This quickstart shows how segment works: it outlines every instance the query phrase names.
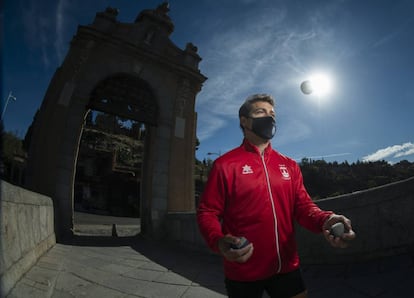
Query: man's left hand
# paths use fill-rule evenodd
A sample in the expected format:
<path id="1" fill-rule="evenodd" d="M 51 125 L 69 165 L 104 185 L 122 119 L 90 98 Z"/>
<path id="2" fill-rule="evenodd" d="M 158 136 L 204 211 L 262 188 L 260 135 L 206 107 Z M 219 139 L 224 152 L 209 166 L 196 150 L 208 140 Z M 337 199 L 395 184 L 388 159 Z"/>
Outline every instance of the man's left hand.
<path id="1" fill-rule="evenodd" d="M 337 215 L 335 214 L 331 216 L 326 221 L 323 226 L 323 233 L 327 241 L 334 247 L 340 248 L 344 248 L 348 247 L 350 241 L 355 239 L 356 235 L 352 228 L 351 221 L 343 215 Z M 330 232 L 331 226 L 341 221 L 344 225 L 344 233 L 341 237 L 337 237 L 333 236 Z"/>

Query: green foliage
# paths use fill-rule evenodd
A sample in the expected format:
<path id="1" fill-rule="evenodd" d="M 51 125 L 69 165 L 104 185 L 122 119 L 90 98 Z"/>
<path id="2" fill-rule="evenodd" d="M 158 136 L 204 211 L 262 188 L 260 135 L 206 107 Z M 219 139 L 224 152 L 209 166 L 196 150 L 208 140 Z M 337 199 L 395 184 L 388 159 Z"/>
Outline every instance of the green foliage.
<path id="1" fill-rule="evenodd" d="M 200 145 L 200 141 L 199 140 L 197 136 L 195 146 L 195 150 L 198 150 Z"/>
<path id="2" fill-rule="evenodd" d="M 302 171 L 305 186 L 311 196 L 315 200 L 331 197 L 366 189 L 406 179 L 414 176 L 414 163 L 404 160 L 392 165 L 385 161 L 369 162 L 364 162 L 358 161 L 355 163 L 350 164 L 346 161 L 342 163 L 335 162 L 329 163 L 323 160 L 311 160 L 307 158 L 303 158 L 299 164 Z M 195 178 L 197 191 L 201 193 L 207 178 L 213 162 L 211 159 L 200 161 L 196 159 Z"/>
<path id="3" fill-rule="evenodd" d="M 2 158 L 6 161 L 11 161 L 15 155 L 22 156 L 26 155 L 25 154 L 25 150 L 23 148 L 22 140 L 15 133 L 11 132 L 2 132 L 2 141 L 3 145 L 2 152 Z"/>
<path id="4" fill-rule="evenodd" d="M 123 135 L 142 140 L 145 138 L 145 126 L 143 123 L 132 120 L 122 118 L 118 116 L 96 111 L 90 111 L 85 118 L 85 127 L 94 129 L 98 131 L 102 131 L 110 134 L 119 135 Z"/>
<path id="5" fill-rule="evenodd" d="M 360 190 L 368 189 L 374 187 L 402 180 L 414 176 L 414 164 L 404 160 L 396 164 L 392 165 L 385 161 L 369 162 L 358 162 L 350 164 L 346 162 L 339 164 L 337 162 L 329 163 L 322 160 L 311 161 L 305 158 L 300 163 L 305 185 L 312 198 L 316 200 L 322 198 L 335 196 Z"/>

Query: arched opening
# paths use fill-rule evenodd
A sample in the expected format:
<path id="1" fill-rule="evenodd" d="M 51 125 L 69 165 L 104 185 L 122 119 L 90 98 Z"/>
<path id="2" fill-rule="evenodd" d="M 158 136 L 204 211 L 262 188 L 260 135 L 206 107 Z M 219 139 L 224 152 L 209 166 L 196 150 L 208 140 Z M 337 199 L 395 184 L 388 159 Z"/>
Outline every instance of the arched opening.
<path id="1" fill-rule="evenodd" d="M 156 125 L 158 109 L 149 86 L 143 81 L 132 76 L 120 74 L 110 77 L 100 82 L 92 92 L 87 112 L 83 126 L 81 139 L 79 144 L 74 187 L 74 233 L 78 235 L 115 236 L 133 236 L 141 232 L 142 205 L 144 204 L 143 186 L 148 175 L 145 171 L 148 126 Z"/>

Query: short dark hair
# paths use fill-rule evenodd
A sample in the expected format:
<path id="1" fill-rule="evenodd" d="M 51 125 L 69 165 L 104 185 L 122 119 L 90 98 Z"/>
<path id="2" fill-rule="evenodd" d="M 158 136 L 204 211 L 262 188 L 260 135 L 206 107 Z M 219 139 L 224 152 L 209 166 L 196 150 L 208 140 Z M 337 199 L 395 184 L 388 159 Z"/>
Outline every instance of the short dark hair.
<path id="1" fill-rule="evenodd" d="M 252 109 L 252 104 L 256 102 L 266 102 L 270 104 L 274 107 L 274 100 L 272 96 L 268 94 L 255 94 L 250 96 L 249 96 L 242 105 L 239 110 L 239 121 L 242 116 L 247 117 L 249 117 Z M 240 127 L 244 134 L 244 129 L 240 122 Z"/>
<path id="2" fill-rule="evenodd" d="M 272 96 L 268 94 L 255 94 L 250 96 L 249 96 L 242 105 L 239 110 L 239 117 L 240 119 L 243 115 L 245 117 L 249 117 L 252 108 L 252 104 L 256 102 L 267 102 L 273 106 L 274 106 L 274 100 Z"/>

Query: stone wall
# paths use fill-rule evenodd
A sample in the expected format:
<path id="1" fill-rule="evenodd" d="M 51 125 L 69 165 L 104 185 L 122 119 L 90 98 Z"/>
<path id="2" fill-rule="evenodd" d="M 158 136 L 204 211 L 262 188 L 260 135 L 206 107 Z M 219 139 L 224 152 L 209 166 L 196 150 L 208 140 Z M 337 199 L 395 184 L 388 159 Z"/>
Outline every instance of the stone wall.
<path id="1" fill-rule="evenodd" d="M 363 191 L 317 201 L 318 206 L 325 210 L 331 210 L 338 214 L 342 214 L 350 218 L 357 237 L 347 249 L 335 249 L 328 244 L 322 235 L 316 235 L 298 226 L 297 231 L 298 249 L 302 263 L 340 263 L 361 261 L 391 255 L 413 251 L 414 247 L 414 230 L 411 223 L 414 212 L 414 177 L 403 181 Z M 194 213 L 175 213 L 168 216 L 167 225 L 168 234 L 170 239 L 182 245 L 189 246 L 197 249 L 206 250 L 206 246 L 199 233 Z"/>
<path id="2" fill-rule="evenodd" d="M 196 219 L 196 212 L 188 212 L 186 213 L 170 213 L 167 215 L 166 226 L 167 235 L 169 240 L 174 242 L 180 245 L 197 250 L 208 252 L 209 251 L 199 231 Z"/>
<path id="3" fill-rule="evenodd" d="M 356 238 L 347 249 L 333 249 L 322 236 L 313 234 L 300 227 L 297 230 L 298 247 L 302 262 L 307 263 L 338 263 L 355 262 L 414 251 L 414 230 L 412 226 L 412 219 L 414 212 L 414 177 L 406 180 L 367 190 L 318 201 L 317 203 L 323 210 L 331 210 L 338 214 L 342 214 L 351 219 L 353 228 L 357 234 Z"/>
<path id="4" fill-rule="evenodd" d="M 51 198 L 26 190 L 3 181 L 0 181 L 1 194 L 0 217 L 0 224 L 1 228 L 0 237 L 0 297 L 5 297 L 22 275 L 35 264 L 39 257 L 43 254 L 56 243 L 54 229 L 54 219 L 53 204 Z"/>

